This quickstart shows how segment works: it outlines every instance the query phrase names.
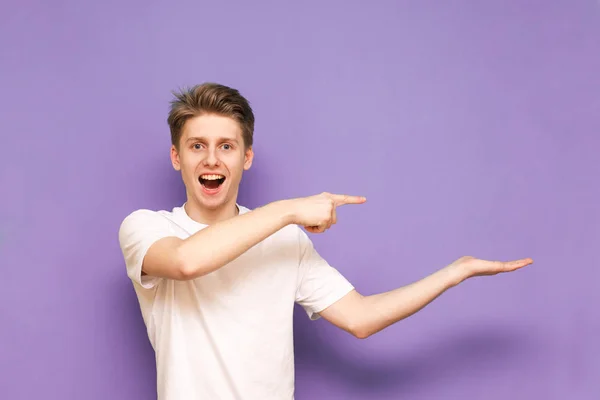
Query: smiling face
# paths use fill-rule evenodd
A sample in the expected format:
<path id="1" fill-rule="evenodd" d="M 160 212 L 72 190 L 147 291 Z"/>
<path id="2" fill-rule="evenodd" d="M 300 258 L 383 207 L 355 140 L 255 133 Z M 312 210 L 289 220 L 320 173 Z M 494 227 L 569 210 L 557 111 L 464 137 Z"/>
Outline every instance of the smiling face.
<path id="1" fill-rule="evenodd" d="M 251 147 L 246 148 L 244 142 L 241 128 L 238 122 L 232 118 L 216 114 L 203 114 L 198 116 L 188 119 L 183 127 L 178 146 L 172 145 L 171 150 L 171 160 L 174 168 L 181 172 L 187 195 L 187 201 L 186 210 L 193 219 L 213 222 L 235 215 L 238 192 L 243 172 L 251 167 L 253 158 L 253 152 Z"/>

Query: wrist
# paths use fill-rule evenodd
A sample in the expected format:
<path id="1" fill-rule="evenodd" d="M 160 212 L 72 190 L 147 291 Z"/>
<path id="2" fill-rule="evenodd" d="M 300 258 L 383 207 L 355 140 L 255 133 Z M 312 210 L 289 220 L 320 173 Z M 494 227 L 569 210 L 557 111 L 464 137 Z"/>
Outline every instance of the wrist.
<path id="1" fill-rule="evenodd" d="M 274 206 L 274 211 L 278 216 L 283 225 L 285 226 L 296 223 L 296 219 L 295 202 L 291 199 L 285 199 L 287 200 L 282 200 L 272 203 L 273 208 Z"/>
<path id="2" fill-rule="evenodd" d="M 463 266 L 451 264 L 446 267 L 450 284 L 453 287 L 458 285 L 463 282 L 469 278 L 468 272 Z"/>

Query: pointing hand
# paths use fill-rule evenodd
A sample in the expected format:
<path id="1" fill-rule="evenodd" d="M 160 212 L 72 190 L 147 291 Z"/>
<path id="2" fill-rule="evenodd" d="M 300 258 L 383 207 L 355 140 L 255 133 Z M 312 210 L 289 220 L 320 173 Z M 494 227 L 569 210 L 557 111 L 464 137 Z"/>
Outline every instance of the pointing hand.
<path id="1" fill-rule="evenodd" d="M 313 233 L 321 233 L 328 229 L 337 222 L 336 208 L 343 205 L 354 204 L 361 204 L 366 202 L 366 197 L 335 194 L 325 192 L 317 195 L 292 200 L 293 214 L 293 223 L 299 225 L 304 226 L 307 231 Z"/>

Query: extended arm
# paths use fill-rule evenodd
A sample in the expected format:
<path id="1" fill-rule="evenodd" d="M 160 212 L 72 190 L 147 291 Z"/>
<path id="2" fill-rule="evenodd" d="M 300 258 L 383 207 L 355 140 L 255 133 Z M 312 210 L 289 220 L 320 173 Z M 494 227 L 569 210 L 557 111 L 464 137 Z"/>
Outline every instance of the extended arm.
<path id="1" fill-rule="evenodd" d="M 349 332 L 358 338 L 366 338 L 397 322 L 414 314 L 430 303 L 447 290 L 457 285 L 470 277 L 482 275 L 492 275 L 516 270 L 532 263 L 531 258 L 509 262 L 488 261 L 476 259 L 472 257 L 462 257 L 451 264 L 418 281 L 408 285 L 388 292 L 367 296 L 360 295 L 357 291 L 353 291 L 320 313 L 324 319 Z"/>

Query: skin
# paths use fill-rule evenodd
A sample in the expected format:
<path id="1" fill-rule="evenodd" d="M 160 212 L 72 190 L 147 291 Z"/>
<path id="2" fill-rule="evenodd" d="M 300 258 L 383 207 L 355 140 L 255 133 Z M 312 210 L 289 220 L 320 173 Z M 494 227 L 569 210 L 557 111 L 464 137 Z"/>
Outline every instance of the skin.
<path id="1" fill-rule="evenodd" d="M 210 114 L 193 118 L 187 121 L 183 128 L 179 146 L 171 146 L 171 160 L 174 169 L 181 172 L 187 195 L 186 211 L 191 218 L 206 224 L 212 224 L 237 215 L 236 201 L 243 171 L 250 169 L 254 156 L 252 148 L 245 146 L 243 141 L 241 128 L 235 120 L 221 116 Z M 226 178 L 218 194 L 210 195 L 204 193 L 198 179 L 201 174 L 221 174 Z"/>
<path id="2" fill-rule="evenodd" d="M 142 268 L 144 274 L 178 280 L 195 279 L 222 267 L 277 231 L 290 224 L 302 225 L 307 231 L 316 234 L 325 232 L 337 222 L 336 209 L 341 206 L 365 204 L 366 197 L 326 193 L 321 193 L 313 196 L 276 201 L 239 216 L 236 204 L 239 187 L 244 171 L 250 169 L 254 155 L 252 148 L 244 145 L 241 127 L 233 119 L 218 115 L 202 115 L 186 121 L 179 145 L 171 147 L 171 158 L 174 169 L 181 172 L 187 195 L 186 211 L 191 218 L 209 226 L 184 240 L 172 237 L 159 240 L 151 246 L 146 255 Z M 529 258 L 507 262 L 482 260 L 465 255 L 423 279 L 388 292 L 365 296 L 354 290 L 320 313 L 321 317 L 358 338 L 366 338 L 419 311 L 447 290 L 472 277 L 512 272 L 531 264 L 533 260 Z M 224 175 L 226 179 L 218 193 L 209 195 L 202 188 L 197 178 L 204 173 Z"/>

